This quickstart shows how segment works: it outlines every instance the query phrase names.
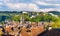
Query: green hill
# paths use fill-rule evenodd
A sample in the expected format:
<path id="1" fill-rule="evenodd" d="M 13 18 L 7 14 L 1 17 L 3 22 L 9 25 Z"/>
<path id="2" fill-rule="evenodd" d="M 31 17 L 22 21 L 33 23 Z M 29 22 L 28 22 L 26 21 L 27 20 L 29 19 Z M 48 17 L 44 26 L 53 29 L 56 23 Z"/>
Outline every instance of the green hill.
<path id="1" fill-rule="evenodd" d="M 56 11 L 50 11 L 47 13 L 52 13 L 56 15 L 60 16 L 60 12 Z"/>

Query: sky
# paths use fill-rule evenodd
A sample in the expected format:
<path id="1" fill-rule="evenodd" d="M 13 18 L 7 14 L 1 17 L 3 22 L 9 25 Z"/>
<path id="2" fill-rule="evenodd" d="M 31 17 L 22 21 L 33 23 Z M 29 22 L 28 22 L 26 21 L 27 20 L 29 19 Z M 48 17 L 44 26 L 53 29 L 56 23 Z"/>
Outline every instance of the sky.
<path id="1" fill-rule="evenodd" d="M 43 12 L 52 11 L 60 11 L 60 0 L 0 0 L 0 11 L 38 11 L 36 12 L 45 11 Z"/>

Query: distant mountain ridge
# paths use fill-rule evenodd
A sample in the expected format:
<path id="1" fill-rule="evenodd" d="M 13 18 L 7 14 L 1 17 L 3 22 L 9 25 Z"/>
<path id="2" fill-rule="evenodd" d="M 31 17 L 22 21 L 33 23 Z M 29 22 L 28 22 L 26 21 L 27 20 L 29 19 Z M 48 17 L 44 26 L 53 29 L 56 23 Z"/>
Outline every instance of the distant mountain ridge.
<path id="1" fill-rule="evenodd" d="M 18 13 L 16 14 L 20 13 L 25 12 L 23 11 L 0 11 L 0 13 Z M 58 11 L 48 11 L 48 13 L 50 13 L 60 16 L 60 12 Z M 26 12 L 32 12 L 34 11 L 24 11 Z"/>
<path id="2" fill-rule="evenodd" d="M 60 16 L 60 12 L 58 11 L 50 11 L 47 13 L 52 13 L 56 15 Z"/>

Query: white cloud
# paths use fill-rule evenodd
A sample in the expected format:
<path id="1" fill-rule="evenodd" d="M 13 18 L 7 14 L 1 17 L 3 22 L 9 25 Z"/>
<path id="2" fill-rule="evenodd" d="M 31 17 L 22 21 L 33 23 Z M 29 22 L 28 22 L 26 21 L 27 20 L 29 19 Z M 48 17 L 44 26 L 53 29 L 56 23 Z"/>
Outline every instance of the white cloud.
<path id="1" fill-rule="evenodd" d="M 2 0 L 0 0 L 0 1 L 4 1 Z"/>
<path id="2" fill-rule="evenodd" d="M 3 0 L 4 3 L 19 3 L 21 1 L 19 0 Z"/>
<path id="3" fill-rule="evenodd" d="M 44 12 L 53 11 L 60 11 L 60 10 L 59 6 L 58 8 L 50 8 L 40 9 L 38 10 Z"/>
<path id="4" fill-rule="evenodd" d="M 10 0 L 3 0 L 4 3 L 6 3 L 10 2 Z"/>
<path id="5" fill-rule="evenodd" d="M 24 11 L 22 10 L 31 11 L 37 11 L 39 8 L 36 4 L 32 3 L 24 3 L 18 2 L 20 0 L 4 0 L 4 2 L 9 9 L 16 10 L 20 10 Z M 16 1 L 17 3 L 12 3 Z"/>
<path id="6" fill-rule="evenodd" d="M 0 6 L 4 5 L 2 4 L 4 3 L 0 2 Z"/>
<path id="7" fill-rule="evenodd" d="M 44 9 L 39 9 L 39 11 L 46 12 L 50 11 L 54 11 L 54 8 L 46 8 Z"/>
<path id="8" fill-rule="evenodd" d="M 0 3 L 0 10 L 4 4 L 1 2 Z"/>
<path id="9" fill-rule="evenodd" d="M 52 5 L 44 2 L 37 1 L 39 2 L 35 2 L 38 4 L 43 5 Z"/>
<path id="10" fill-rule="evenodd" d="M 60 1 L 60 0 L 44 0 L 47 1 L 52 1 L 50 2 L 54 1 L 52 2 L 59 1 Z"/>
<path id="11" fill-rule="evenodd" d="M 32 0 L 31 4 L 30 2 L 29 3 L 26 3 L 26 0 L 24 4 L 23 2 L 19 2 L 19 0 L 0 0 L 0 1 L 3 1 L 4 2 L 4 6 L 7 6 L 7 8 L 11 9 L 11 10 L 21 10 L 22 11 L 22 10 L 25 10 L 25 11 L 44 11 L 44 12 L 47 12 L 47 11 L 60 11 L 60 4 L 59 3 L 52 3 L 47 1 L 57 1 L 57 0 L 44 0 L 44 1 L 41 1 L 41 0 Z M 42 5 L 42 6 L 47 6 L 48 8 L 45 8 L 43 7 L 43 8 L 40 8 L 40 5 Z M 55 6 L 54 8 L 49 8 L 50 6 Z M 0 7 L 3 3 L 0 2 Z M 58 0 L 59 1 L 59 0 Z M 16 2 L 16 3 L 15 2 Z M 39 6 L 38 5 L 39 5 Z M 49 7 L 48 6 L 49 6 Z M 56 8 L 57 7 L 57 8 Z"/>
<path id="12" fill-rule="evenodd" d="M 16 4 L 11 3 L 7 3 L 7 6 L 11 9 L 16 10 L 14 9 L 23 10 L 29 10 L 34 11 L 38 9 L 40 8 L 35 4 L 31 3 L 28 4 L 26 3 L 14 3 Z"/>
<path id="13" fill-rule="evenodd" d="M 57 4 L 49 3 L 42 1 L 38 0 L 34 0 L 35 3 L 39 5 L 50 6 L 60 6 L 60 4 Z"/>
<path id="14" fill-rule="evenodd" d="M 7 6 L 12 9 L 22 9 L 26 7 L 27 5 L 28 4 L 18 3 L 15 4 L 11 3 L 7 3 Z"/>

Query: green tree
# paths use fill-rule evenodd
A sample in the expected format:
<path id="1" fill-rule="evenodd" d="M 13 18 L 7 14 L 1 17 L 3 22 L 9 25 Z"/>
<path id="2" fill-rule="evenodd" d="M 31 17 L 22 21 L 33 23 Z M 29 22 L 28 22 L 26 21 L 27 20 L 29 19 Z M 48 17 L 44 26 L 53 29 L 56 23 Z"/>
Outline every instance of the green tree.
<path id="1" fill-rule="evenodd" d="M 44 16 L 44 21 L 50 22 L 51 20 L 52 22 L 51 18 L 52 20 L 51 15 L 47 14 Z"/>
<path id="2" fill-rule="evenodd" d="M 20 21 L 20 16 L 18 15 L 14 15 L 13 17 L 12 15 L 12 20 L 16 21 Z"/>
<path id="3" fill-rule="evenodd" d="M 59 21 L 57 20 L 60 18 L 57 18 L 54 16 L 51 17 L 53 22 Z"/>

